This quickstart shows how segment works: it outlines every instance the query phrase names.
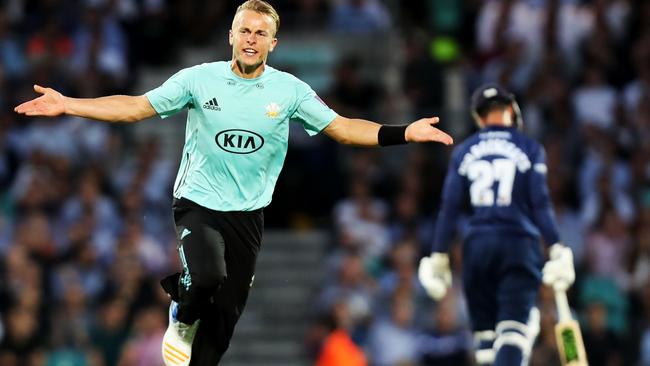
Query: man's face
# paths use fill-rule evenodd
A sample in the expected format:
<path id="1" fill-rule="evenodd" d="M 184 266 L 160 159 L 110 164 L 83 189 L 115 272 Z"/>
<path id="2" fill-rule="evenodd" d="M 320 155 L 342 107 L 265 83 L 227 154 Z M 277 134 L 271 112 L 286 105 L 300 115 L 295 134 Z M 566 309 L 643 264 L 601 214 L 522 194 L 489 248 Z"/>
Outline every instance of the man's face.
<path id="1" fill-rule="evenodd" d="M 232 28 L 229 34 L 229 42 L 233 49 L 233 56 L 236 62 L 244 69 L 257 69 L 266 61 L 269 52 L 273 51 L 277 41 L 275 37 L 275 25 L 271 17 L 251 10 L 243 10 L 237 14 L 233 20 Z"/>

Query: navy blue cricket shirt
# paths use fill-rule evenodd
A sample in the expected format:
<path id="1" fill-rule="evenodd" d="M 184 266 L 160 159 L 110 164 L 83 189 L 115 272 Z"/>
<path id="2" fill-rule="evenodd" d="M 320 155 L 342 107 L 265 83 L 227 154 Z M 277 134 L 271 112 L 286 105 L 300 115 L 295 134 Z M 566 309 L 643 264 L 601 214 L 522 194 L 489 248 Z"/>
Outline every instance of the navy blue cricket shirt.
<path id="1" fill-rule="evenodd" d="M 447 252 L 454 237 L 459 216 L 465 208 L 469 208 L 469 224 L 467 237 L 480 234 L 503 235 L 524 235 L 537 238 L 541 235 L 548 246 L 559 241 L 559 236 L 546 181 L 545 151 L 540 144 L 514 128 L 498 126 L 489 126 L 468 137 L 465 141 L 454 149 L 445 180 L 440 211 L 437 220 L 432 252 Z"/>

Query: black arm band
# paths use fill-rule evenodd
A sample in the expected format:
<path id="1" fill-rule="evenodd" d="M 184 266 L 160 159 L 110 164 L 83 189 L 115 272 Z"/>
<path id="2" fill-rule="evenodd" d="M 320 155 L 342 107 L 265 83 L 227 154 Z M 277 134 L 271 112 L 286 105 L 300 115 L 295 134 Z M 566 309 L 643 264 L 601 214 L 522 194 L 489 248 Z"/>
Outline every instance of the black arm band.
<path id="1" fill-rule="evenodd" d="M 381 125 L 378 131 L 378 142 L 379 146 L 386 146 L 393 145 L 406 144 L 407 142 L 405 138 L 405 132 L 408 125 Z"/>

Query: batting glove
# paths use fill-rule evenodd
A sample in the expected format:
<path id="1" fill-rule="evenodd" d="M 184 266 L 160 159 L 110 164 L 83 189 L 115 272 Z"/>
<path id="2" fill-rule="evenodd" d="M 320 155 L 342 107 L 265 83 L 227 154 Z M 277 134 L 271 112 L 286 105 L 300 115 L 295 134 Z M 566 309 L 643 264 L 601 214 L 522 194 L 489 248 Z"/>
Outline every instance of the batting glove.
<path id="1" fill-rule="evenodd" d="M 575 273 L 572 252 L 570 248 L 560 243 L 552 245 L 549 252 L 549 259 L 543 267 L 543 283 L 553 287 L 555 291 L 566 291 L 575 282 Z"/>
<path id="2" fill-rule="evenodd" d="M 447 254 L 443 253 L 432 253 L 431 256 L 422 258 L 419 265 L 418 274 L 419 280 L 429 296 L 437 301 L 443 298 L 445 295 L 452 282 L 452 276 L 449 265 L 449 258 Z"/>

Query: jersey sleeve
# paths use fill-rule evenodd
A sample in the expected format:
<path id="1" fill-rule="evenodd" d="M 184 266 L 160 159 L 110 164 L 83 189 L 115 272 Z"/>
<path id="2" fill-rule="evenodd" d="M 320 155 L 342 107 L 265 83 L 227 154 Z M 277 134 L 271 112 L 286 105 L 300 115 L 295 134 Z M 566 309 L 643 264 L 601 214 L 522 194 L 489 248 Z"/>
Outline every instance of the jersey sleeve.
<path id="1" fill-rule="evenodd" d="M 546 180 L 547 168 L 545 158 L 545 152 L 541 144 L 537 146 L 531 157 L 533 165 L 529 175 L 529 197 L 533 215 L 532 219 L 538 228 L 546 244 L 551 245 L 560 241 L 559 234 Z"/>
<path id="2" fill-rule="evenodd" d="M 459 214 L 466 198 L 466 189 L 463 178 L 458 172 L 458 168 L 460 164 L 459 150 L 456 150 L 452 156 L 445 179 L 443 187 L 441 205 L 436 224 L 434 238 L 432 246 L 432 252 L 439 252 L 444 253 L 448 252 L 451 243 L 454 238 Z"/>
<path id="3" fill-rule="evenodd" d="M 145 94 L 153 107 L 161 118 L 166 118 L 175 114 L 185 108 L 191 106 L 192 102 L 192 95 L 190 91 L 189 85 L 191 73 L 191 69 L 183 69 L 172 76 L 160 86 L 146 93 Z"/>
<path id="4" fill-rule="evenodd" d="M 298 81 L 297 106 L 294 113 L 290 117 L 291 121 L 302 123 L 303 127 L 310 136 L 316 135 L 329 125 L 338 115 L 319 98 L 315 92 L 305 83 Z"/>

